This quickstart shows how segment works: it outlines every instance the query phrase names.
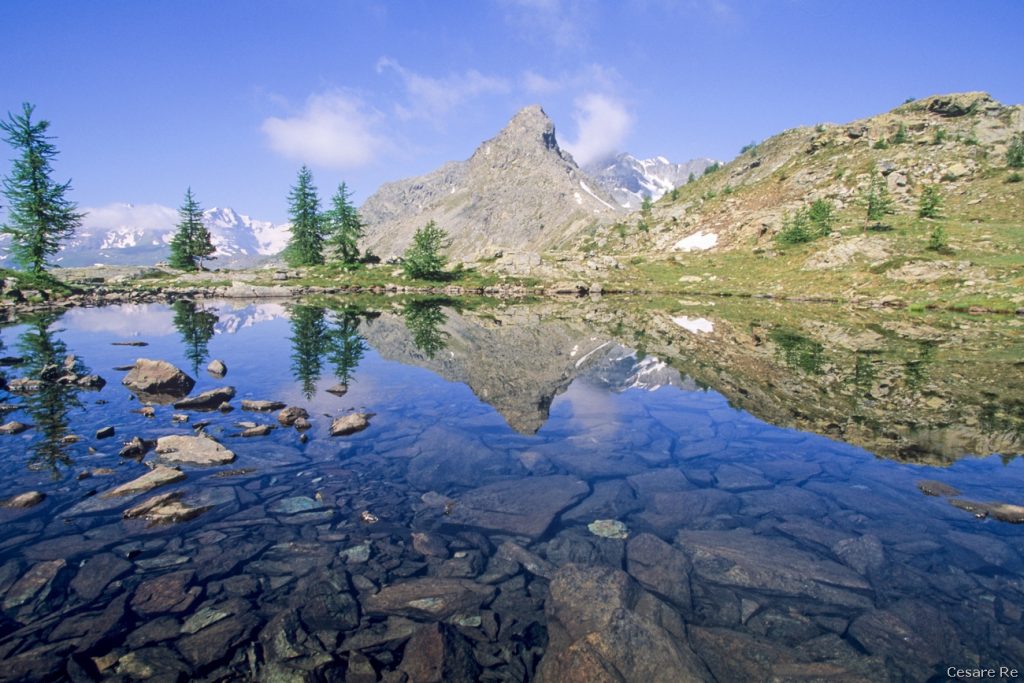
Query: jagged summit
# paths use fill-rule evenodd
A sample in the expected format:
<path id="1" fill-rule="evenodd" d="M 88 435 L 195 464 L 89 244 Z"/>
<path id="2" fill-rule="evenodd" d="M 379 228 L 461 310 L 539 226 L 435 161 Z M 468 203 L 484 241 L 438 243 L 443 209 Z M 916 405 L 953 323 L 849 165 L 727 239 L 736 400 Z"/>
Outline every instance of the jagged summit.
<path id="1" fill-rule="evenodd" d="M 565 243 L 585 228 L 612 221 L 619 211 L 613 199 L 577 166 L 571 155 L 559 148 L 553 123 L 540 106 L 534 105 L 521 109 L 497 135 L 482 143 L 467 161 L 449 163 L 424 176 L 385 184 L 359 209 L 367 225 L 363 246 L 384 257 L 401 255 L 417 229 L 432 219 L 452 237 L 451 257 L 469 259 L 484 257 L 506 250 L 537 250 Z"/>

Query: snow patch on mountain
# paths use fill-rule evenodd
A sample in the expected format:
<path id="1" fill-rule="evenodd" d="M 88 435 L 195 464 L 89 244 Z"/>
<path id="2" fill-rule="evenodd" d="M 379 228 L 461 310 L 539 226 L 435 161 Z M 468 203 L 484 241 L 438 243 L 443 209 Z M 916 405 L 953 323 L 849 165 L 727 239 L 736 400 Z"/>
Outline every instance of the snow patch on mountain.
<path id="1" fill-rule="evenodd" d="M 638 159 L 627 153 L 621 153 L 612 158 L 590 164 L 583 169 L 598 182 L 599 186 L 609 194 L 623 207 L 636 210 L 640 207 L 644 197 L 649 196 L 654 202 L 675 188 L 686 183 L 691 173 L 697 178 L 715 161 L 710 159 L 695 159 L 682 163 L 673 163 L 663 156 L 659 156 L 649 159 Z"/>

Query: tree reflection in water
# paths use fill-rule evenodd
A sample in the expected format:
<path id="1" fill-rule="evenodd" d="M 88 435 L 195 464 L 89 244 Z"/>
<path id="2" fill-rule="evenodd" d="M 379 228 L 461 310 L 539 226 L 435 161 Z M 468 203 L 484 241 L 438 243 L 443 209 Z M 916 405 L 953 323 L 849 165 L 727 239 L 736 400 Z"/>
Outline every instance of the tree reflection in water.
<path id="1" fill-rule="evenodd" d="M 430 358 L 434 358 L 438 352 L 444 349 L 447 344 L 447 333 L 440 328 L 448 319 L 441 307 L 448 301 L 436 300 L 413 300 L 405 304 L 402 313 L 406 327 L 412 335 L 415 346 Z"/>
<path id="2" fill-rule="evenodd" d="M 354 308 L 344 308 L 334 313 L 333 320 L 329 320 L 325 308 L 311 305 L 295 305 L 290 311 L 292 335 L 289 339 L 292 346 L 291 371 L 296 381 L 300 382 L 306 399 L 310 399 L 315 395 L 316 385 L 322 374 L 325 360 L 331 364 L 339 381 L 346 384 L 352 380 L 352 374 L 362 359 L 367 347 L 365 341 L 358 332 L 361 311 Z"/>
<path id="3" fill-rule="evenodd" d="M 191 363 L 193 374 L 198 373 L 200 367 L 209 355 L 208 346 L 210 339 L 214 336 L 215 328 L 219 318 L 212 312 L 196 306 L 195 302 L 188 300 L 179 300 L 172 304 L 174 312 L 173 323 L 181 337 L 185 348 L 185 356 Z"/>
<path id="4" fill-rule="evenodd" d="M 82 406 L 78 396 L 82 388 L 75 383 L 75 379 L 88 374 L 89 370 L 77 356 L 68 354 L 66 344 L 54 335 L 62 331 L 49 329 L 59 316 L 55 312 L 33 317 L 26 322 L 27 328 L 18 338 L 18 349 L 25 359 L 23 378 L 39 381 L 37 390 L 28 391 L 21 404 L 41 439 L 32 443 L 29 464 L 30 469 L 49 470 L 54 479 L 60 478 L 60 468 L 72 465 L 69 448 L 69 412 Z"/>

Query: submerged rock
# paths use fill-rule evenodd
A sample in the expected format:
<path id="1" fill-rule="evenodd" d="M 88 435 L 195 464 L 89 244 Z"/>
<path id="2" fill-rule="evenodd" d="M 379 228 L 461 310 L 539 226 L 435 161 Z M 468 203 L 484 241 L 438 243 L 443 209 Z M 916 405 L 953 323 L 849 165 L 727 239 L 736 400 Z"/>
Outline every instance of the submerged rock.
<path id="1" fill-rule="evenodd" d="M 620 521 L 616 520 L 599 519 L 588 524 L 588 530 L 593 534 L 604 538 L 621 539 L 627 539 L 629 534 L 626 525 Z"/>
<path id="2" fill-rule="evenodd" d="M 998 502 L 990 503 L 982 503 L 960 499 L 951 499 L 949 503 L 958 508 L 972 513 L 979 518 L 990 517 L 999 521 L 1016 524 L 1024 523 L 1024 506 Z"/>
<path id="3" fill-rule="evenodd" d="M 940 496 L 946 497 L 959 495 L 960 491 L 954 487 L 939 481 L 931 480 L 921 480 L 916 483 L 918 489 L 926 495 L 939 497 Z"/>
<path id="4" fill-rule="evenodd" d="M 374 414 L 368 413 L 352 413 L 334 419 L 331 425 L 330 432 L 332 436 L 346 436 L 364 430 L 370 426 L 369 419 Z"/>
<path id="5" fill-rule="evenodd" d="M 51 584 L 61 570 L 65 568 L 66 562 L 62 559 L 39 562 L 30 568 L 11 586 L 4 597 L 2 608 L 7 611 L 16 608 L 34 599 L 45 597 L 49 592 Z"/>
<path id="6" fill-rule="evenodd" d="M 141 398 L 145 397 L 156 402 L 169 402 L 174 399 L 186 396 L 195 384 L 195 380 L 170 363 L 162 360 L 142 359 L 136 359 L 135 365 L 121 382 Z"/>
<path id="7" fill-rule="evenodd" d="M 413 618 L 436 620 L 444 620 L 457 613 L 473 611 L 490 601 L 494 597 L 496 590 L 491 586 L 482 585 L 467 579 L 424 577 L 386 586 L 376 594 L 368 597 L 364 603 L 365 610 L 371 614 L 391 614 Z"/>
<path id="8" fill-rule="evenodd" d="M 123 518 L 128 519 L 142 518 L 153 524 L 164 524 L 188 521 L 211 509 L 211 506 L 192 506 L 180 500 L 181 492 L 177 491 L 154 496 L 139 504 L 124 511 Z"/>
<path id="9" fill-rule="evenodd" d="M 184 399 L 174 403 L 174 408 L 184 410 L 184 409 L 203 410 L 214 410 L 218 409 L 225 403 L 235 396 L 235 391 L 234 387 L 219 387 L 201 393 L 195 396 Z"/>
<path id="10" fill-rule="evenodd" d="M 273 425 L 266 424 L 262 425 L 258 425 L 244 429 L 241 433 L 241 437 L 249 437 L 264 436 L 270 433 L 274 429 Z"/>
<path id="11" fill-rule="evenodd" d="M 186 474 L 177 469 L 158 465 L 156 468 L 131 481 L 121 485 L 105 493 L 100 497 L 108 499 L 115 497 L 134 495 L 148 491 L 161 486 L 185 480 Z"/>
<path id="12" fill-rule="evenodd" d="M 286 407 L 286 404 L 278 401 L 260 400 L 251 400 L 245 399 L 240 403 L 243 410 L 259 412 L 265 412 L 282 409 Z"/>
<path id="13" fill-rule="evenodd" d="M 447 519 L 449 523 L 502 531 L 536 538 L 544 534 L 557 514 L 574 504 L 589 492 L 589 487 L 579 479 L 565 475 L 553 475 L 540 477 L 529 477 L 521 480 L 503 481 L 474 489 L 462 495 Z"/>
<path id="14" fill-rule="evenodd" d="M 32 507 L 42 502 L 46 496 L 42 492 L 36 491 L 29 491 L 1 500 L 0 501 L 0 508 L 13 508 L 22 509 Z"/>
<path id="15" fill-rule="evenodd" d="M 407 675 L 410 681 L 418 683 L 472 683 L 478 680 L 479 667 L 473 656 L 473 650 L 468 641 L 454 629 L 445 625 L 435 623 L 423 626 L 414 633 L 405 649 L 399 670 Z"/>
<path id="16" fill-rule="evenodd" d="M 151 449 L 155 446 L 156 442 L 151 440 L 144 440 L 136 436 L 129 441 L 124 443 L 123 447 L 119 450 L 119 456 L 125 458 L 131 458 L 140 459 Z"/>
<path id="17" fill-rule="evenodd" d="M 174 435 L 158 438 L 156 446 L 157 458 L 159 462 L 174 464 L 214 465 L 226 464 L 235 460 L 235 454 L 216 441 L 207 436 L 191 436 Z"/>

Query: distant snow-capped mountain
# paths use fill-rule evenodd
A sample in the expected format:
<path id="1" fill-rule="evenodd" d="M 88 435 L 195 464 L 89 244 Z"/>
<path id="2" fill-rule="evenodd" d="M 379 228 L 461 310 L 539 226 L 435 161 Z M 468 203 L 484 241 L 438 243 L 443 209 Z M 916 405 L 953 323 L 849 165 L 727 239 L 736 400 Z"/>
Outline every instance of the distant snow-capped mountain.
<path id="1" fill-rule="evenodd" d="M 627 153 L 622 153 L 612 158 L 590 164 L 583 169 L 600 184 L 600 186 L 622 206 L 628 209 L 639 209 L 645 195 L 649 195 L 655 201 L 673 189 L 686 183 L 691 173 L 698 177 L 715 161 L 711 159 L 695 159 L 682 163 L 673 163 L 661 155 L 652 159 L 638 159 Z"/>
<path id="2" fill-rule="evenodd" d="M 84 209 L 82 225 L 73 237 L 63 243 L 60 252 L 54 256 L 53 262 L 66 267 L 83 266 L 101 263 L 116 265 L 151 265 L 167 259 L 171 242 L 179 219 L 177 210 L 157 204 L 136 205 L 125 203 L 116 203 L 101 207 Z M 284 249 L 290 236 L 290 224 L 275 225 L 271 222 L 256 220 L 228 208 L 215 208 L 204 211 L 203 218 L 216 249 L 214 266 L 238 266 L 250 264 L 262 258 L 278 254 Z M 0 240 L 0 263 L 10 258 L 6 248 L 8 236 L 4 235 Z"/>

